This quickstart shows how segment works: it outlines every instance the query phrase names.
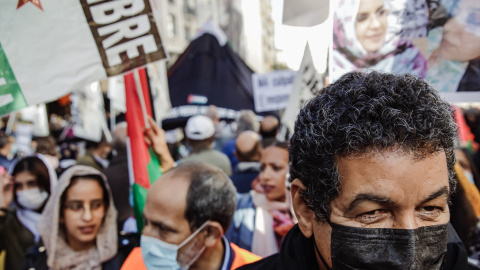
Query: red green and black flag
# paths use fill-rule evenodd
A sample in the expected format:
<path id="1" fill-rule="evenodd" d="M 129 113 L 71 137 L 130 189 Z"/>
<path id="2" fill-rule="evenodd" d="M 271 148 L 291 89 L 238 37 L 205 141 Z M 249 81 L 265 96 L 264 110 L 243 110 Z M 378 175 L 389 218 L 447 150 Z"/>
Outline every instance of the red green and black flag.
<path id="1" fill-rule="evenodd" d="M 148 147 L 144 139 L 145 120 L 145 116 L 141 106 L 145 106 L 146 113 L 153 118 L 150 94 L 145 68 L 139 68 L 138 73 L 143 95 L 139 94 L 136 88 L 134 73 L 124 74 L 126 97 L 126 104 L 127 110 L 126 115 L 126 119 L 128 127 L 127 129 L 129 141 L 128 145 L 129 167 L 130 176 L 133 176 L 134 182 L 132 189 L 134 201 L 134 211 L 137 222 L 138 233 L 143 230 L 143 220 L 142 216 L 148 190 L 150 185 L 162 175 L 159 159 L 151 147 Z"/>

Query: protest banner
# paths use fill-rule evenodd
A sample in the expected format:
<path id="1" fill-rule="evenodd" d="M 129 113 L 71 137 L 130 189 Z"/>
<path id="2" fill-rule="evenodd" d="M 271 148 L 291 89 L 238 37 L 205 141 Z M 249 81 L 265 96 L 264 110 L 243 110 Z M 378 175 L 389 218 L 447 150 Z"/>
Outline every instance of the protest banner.
<path id="1" fill-rule="evenodd" d="M 333 82 L 345 73 L 356 70 L 375 70 L 399 74 L 410 73 L 425 79 L 427 69 L 426 50 L 427 40 L 426 36 L 428 23 L 429 10 L 425 0 L 347 0 L 343 1 L 336 1 L 333 10 L 333 44 L 331 48 L 331 56 L 329 76 Z"/>
<path id="2" fill-rule="evenodd" d="M 441 96 L 451 102 L 480 102 L 480 24 L 478 18 L 480 18 L 480 1 L 476 0 L 440 0 L 429 3 L 429 9 L 431 13 L 429 25 L 428 40 L 428 60 L 427 81 L 436 89 L 440 92 Z"/>
<path id="3" fill-rule="evenodd" d="M 305 27 L 309 27 L 317 25 L 323 23 L 329 16 L 330 0 L 284 0 L 283 13 L 282 23 L 286 25 L 295 26 Z"/>
<path id="4" fill-rule="evenodd" d="M 58 1 L 53 0 L 21 1 L 0 0 L 0 115 L 31 105 L 54 100 L 88 84 L 110 76 L 121 74 L 151 62 L 166 58 L 166 54 L 154 19 L 149 0 L 104 1 L 100 0 Z"/>
<path id="5" fill-rule="evenodd" d="M 33 136 L 40 137 L 44 137 L 50 135 L 49 126 L 49 121 L 45 104 L 36 104 L 38 105 L 31 106 L 20 110 L 21 120 L 23 122 L 31 122 L 33 125 Z"/>
<path id="6" fill-rule="evenodd" d="M 81 90 L 77 90 L 71 93 L 70 99 L 71 101 L 71 112 L 73 124 L 73 132 L 76 137 L 82 138 L 90 141 L 99 142 L 101 141 L 102 133 L 107 125 L 105 115 L 104 105 L 102 93 L 98 82 L 94 82 Z"/>
<path id="7" fill-rule="evenodd" d="M 297 115 L 304 104 L 321 90 L 323 86 L 323 82 L 314 65 L 310 49 L 307 42 L 300 67 L 297 73 L 293 84 L 293 88 L 288 101 L 287 106 L 282 117 L 282 124 L 292 132 L 294 127 L 294 123 Z"/>
<path id="8" fill-rule="evenodd" d="M 288 99 L 292 90 L 293 84 L 295 78 L 296 72 L 291 70 L 280 70 L 264 74 L 260 74 L 256 73 L 252 74 L 252 82 L 254 98 L 255 110 L 258 112 L 271 111 L 283 109 L 287 106 Z"/>

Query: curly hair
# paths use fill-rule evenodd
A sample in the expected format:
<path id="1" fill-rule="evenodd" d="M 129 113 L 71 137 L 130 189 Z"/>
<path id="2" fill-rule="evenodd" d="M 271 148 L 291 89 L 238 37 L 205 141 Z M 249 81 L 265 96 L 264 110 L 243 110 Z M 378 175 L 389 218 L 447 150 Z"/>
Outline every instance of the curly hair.
<path id="1" fill-rule="evenodd" d="M 340 191 L 339 171 L 335 159 L 339 157 L 362 155 L 392 148 L 406 154 L 413 154 L 416 158 L 421 159 L 431 154 L 444 151 L 446 155 L 449 177 L 450 192 L 455 191 L 454 168 L 454 147 L 458 129 L 453 117 L 453 111 L 448 103 L 442 100 L 434 89 L 422 79 L 409 74 L 401 75 L 386 74 L 373 71 L 369 72 L 348 72 L 334 83 L 325 88 L 315 97 L 311 99 L 299 113 L 295 123 L 293 136 L 291 137 L 289 154 L 290 162 L 290 179 L 300 179 L 306 188 L 301 195 L 309 209 L 315 212 L 317 220 L 327 220 L 331 213 L 330 202 L 338 196 Z"/>

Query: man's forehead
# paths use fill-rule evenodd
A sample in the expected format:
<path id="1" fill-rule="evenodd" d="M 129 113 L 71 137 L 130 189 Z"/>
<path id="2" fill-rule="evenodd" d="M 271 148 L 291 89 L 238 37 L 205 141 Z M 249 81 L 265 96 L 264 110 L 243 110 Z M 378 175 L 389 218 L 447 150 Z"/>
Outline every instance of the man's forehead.
<path id="1" fill-rule="evenodd" d="M 186 208 L 187 195 L 190 182 L 185 174 L 176 174 L 166 173 L 156 181 L 154 183 L 148 191 L 146 203 L 146 211 L 157 212 L 160 210 L 171 212 L 176 211 L 183 215 Z"/>
<path id="2" fill-rule="evenodd" d="M 446 186 L 448 189 L 448 171 L 445 153 L 441 152 L 431 154 L 419 159 L 415 154 L 401 153 L 393 151 L 382 151 L 384 152 L 360 156 L 355 156 L 341 157 L 336 159 L 340 178 L 340 192 L 339 197 L 352 199 L 359 194 L 365 193 L 372 194 L 378 194 L 400 201 L 417 196 L 417 201 L 421 201 L 423 197 L 427 197 L 433 192 Z"/>

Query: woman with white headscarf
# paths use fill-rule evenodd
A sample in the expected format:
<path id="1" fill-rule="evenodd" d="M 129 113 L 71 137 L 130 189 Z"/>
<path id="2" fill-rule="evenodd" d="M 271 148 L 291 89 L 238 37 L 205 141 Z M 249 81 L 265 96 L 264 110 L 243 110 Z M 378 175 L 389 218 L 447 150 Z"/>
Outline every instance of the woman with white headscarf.
<path id="1" fill-rule="evenodd" d="M 20 269 L 24 258 L 28 248 L 38 242 L 40 238 L 40 234 L 38 225 L 42 211 L 48 198 L 57 182 L 57 178 L 54 170 L 48 164 L 42 155 L 35 155 L 26 157 L 13 164 L 10 173 L 13 179 L 14 189 L 14 198 L 15 208 L 9 209 L 6 208 L 0 209 L 0 250 L 6 250 L 5 269 Z"/>
<path id="2" fill-rule="evenodd" d="M 31 249 L 27 255 L 23 269 L 50 269 L 55 270 L 68 269 L 72 270 L 77 269 L 119 269 L 127 254 L 118 254 L 118 241 L 116 223 L 117 212 L 114 207 L 112 196 L 104 175 L 92 167 L 78 165 L 70 168 L 62 174 L 58 183 L 47 203 L 41 217 L 39 225 L 42 242 Z"/>
<path id="3" fill-rule="evenodd" d="M 410 40 L 404 39 L 397 35 L 388 34 L 388 20 L 389 10 L 388 1 L 382 0 L 341 0 L 335 11 L 334 16 L 333 60 L 331 76 L 334 81 L 347 72 L 365 68 L 384 71 L 398 74 L 407 73 L 413 74 L 421 77 L 425 77 L 426 69 L 426 60 L 419 50 L 413 44 Z"/>

